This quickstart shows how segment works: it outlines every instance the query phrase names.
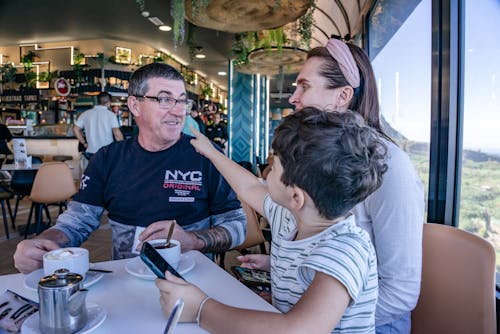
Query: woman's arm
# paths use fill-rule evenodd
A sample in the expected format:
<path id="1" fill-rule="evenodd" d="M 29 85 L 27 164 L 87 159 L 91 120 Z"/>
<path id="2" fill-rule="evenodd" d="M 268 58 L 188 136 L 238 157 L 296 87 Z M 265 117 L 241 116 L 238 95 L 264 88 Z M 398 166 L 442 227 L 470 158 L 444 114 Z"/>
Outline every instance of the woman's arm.
<path id="1" fill-rule="evenodd" d="M 288 313 L 284 314 L 244 309 L 232 307 L 210 299 L 204 304 L 200 314 L 200 326 L 214 333 L 243 333 L 247 334 L 258 333 L 287 333 L 287 334 L 312 332 L 317 333 L 331 333 L 341 318 L 350 300 L 347 290 L 337 279 L 325 274 L 316 271 L 315 278 L 297 303 Z M 200 302 L 207 296 L 200 289 L 166 272 L 166 280 L 157 280 L 156 283 L 161 293 L 160 300 L 164 311 L 167 315 L 178 298 L 183 298 L 187 305 L 181 319 L 186 322 L 195 322 Z"/>

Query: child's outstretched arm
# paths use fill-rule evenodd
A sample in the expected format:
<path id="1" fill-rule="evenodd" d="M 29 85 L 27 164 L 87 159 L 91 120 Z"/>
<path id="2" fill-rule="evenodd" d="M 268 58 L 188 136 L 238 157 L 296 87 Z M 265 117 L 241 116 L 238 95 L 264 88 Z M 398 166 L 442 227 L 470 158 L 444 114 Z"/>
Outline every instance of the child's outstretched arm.
<path id="1" fill-rule="evenodd" d="M 263 215 L 263 204 L 264 198 L 267 192 L 267 188 L 261 183 L 257 177 L 224 155 L 215 148 L 208 138 L 195 129 L 190 126 L 190 128 L 196 138 L 191 140 L 191 144 L 195 147 L 196 151 L 209 159 L 221 173 L 236 193 L 240 199 L 248 203 L 251 207 L 262 215 Z"/>

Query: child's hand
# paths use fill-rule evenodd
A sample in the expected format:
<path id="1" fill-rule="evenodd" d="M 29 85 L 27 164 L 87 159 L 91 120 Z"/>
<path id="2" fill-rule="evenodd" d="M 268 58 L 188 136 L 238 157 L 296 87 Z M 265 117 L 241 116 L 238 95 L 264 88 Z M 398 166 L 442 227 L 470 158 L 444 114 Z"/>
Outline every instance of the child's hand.
<path id="1" fill-rule="evenodd" d="M 270 257 L 269 255 L 261 254 L 247 254 L 249 255 L 239 256 L 238 255 L 237 259 L 242 262 L 241 267 L 252 269 L 258 269 L 268 271 L 270 271 Z"/>
<path id="2" fill-rule="evenodd" d="M 167 271 L 165 274 L 166 280 L 156 279 L 156 285 L 160 291 L 160 301 L 163 312 L 167 317 L 169 315 L 178 298 L 182 298 L 184 301 L 184 307 L 180 318 L 180 322 L 196 322 L 197 313 L 200 305 L 207 295 L 197 287 L 173 275 Z"/>
<path id="3" fill-rule="evenodd" d="M 210 154 L 217 151 L 214 147 L 211 141 L 205 136 L 190 125 L 190 127 L 189 125 L 191 131 L 194 135 L 196 139 L 191 139 L 190 143 L 191 143 L 198 153 L 199 153 L 205 156 L 205 157 L 209 157 Z"/>

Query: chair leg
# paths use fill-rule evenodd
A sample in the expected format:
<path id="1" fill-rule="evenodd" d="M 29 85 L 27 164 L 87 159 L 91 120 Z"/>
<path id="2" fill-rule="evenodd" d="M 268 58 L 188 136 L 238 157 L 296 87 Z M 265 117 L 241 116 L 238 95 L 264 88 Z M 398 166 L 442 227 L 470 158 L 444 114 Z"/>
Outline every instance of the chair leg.
<path id="1" fill-rule="evenodd" d="M 44 205 L 46 204 L 42 205 L 47 217 L 48 221 L 47 226 L 50 226 L 52 222 L 51 219 L 50 213 L 49 210 L 48 205 Z"/>
<path id="2" fill-rule="evenodd" d="M 14 231 L 16 229 L 15 224 L 14 218 L 12 210 L 10 203 L 10 200 L 7 200 L 7 206 L 9 214 L 11 220 L 11 224 Z"/>
<path id="3" fill-rule="evenodd" d="M 2 216 L 3 216 L 4 226 L 7 240 L 8 239 L 10 239 L 10 237 L 8 229 L 8 223 L 6 214 L 5 210 L 5 206 L 4 201 L 6 200 L 1 200 Z"/>
<path id="4" fill-rule="evenodd" d="M 44 205 L 42 204 L 37 203 L 36 205 L 38 208 L 38 210 L 35 210 L 36 214 L 37 214 L 36 223 L 36 233 L 38 236 L 41 232 L 41 222 L 43 217 Z"/>
<path id="5" fill-rule="evenodd" d="M 266 247 L 265 248 L 265 244 L 264 242 L 259 245 L 260 247 L 261 254 L 267 254 Z"/>
<path id="6" fill-rule="evenodd" d="M 221 252 L 219 253 L 216 254 L 219 256 L 219 266 L 223 269 L 225 269 L 225 252 Z"/>
<path id="7" fill-rule="evenodd" d="M 25 228 L 24 235 L 24 239 L 26 239 L 28 234 L 30 225 L 31 223 L 31 219 L 33 214 L 33 210 L 35 206 L 35 203 L 32 203 L 31 205 L 29 214 L 27 224 Z"/>
<path id="8" fill-rule="evenodd" d="M 13 224 L 15 224 L 15 220 L 17 216 L 18 208 L 20 200 L 21 198 L 23 198 L 18 195 L 16 195 L 16 202 L 14 211 L 13 220 Z"/>

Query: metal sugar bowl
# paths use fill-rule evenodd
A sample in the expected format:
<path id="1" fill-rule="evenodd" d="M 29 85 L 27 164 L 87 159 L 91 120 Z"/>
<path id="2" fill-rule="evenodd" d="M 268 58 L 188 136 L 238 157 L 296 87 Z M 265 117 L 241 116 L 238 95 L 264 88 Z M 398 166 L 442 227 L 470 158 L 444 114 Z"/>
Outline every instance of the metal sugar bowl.
<path id="1" fill-rule="evenodd" d="M 78 274 L 71 273 L 66 269 L 60 269 L 55 271 L 53 275 L 47 276 L 41 279 L 38 284 L 39 308 L 39 324 L 40 332 L 44 334 L 68 334 L 77 332 L 84 327 L 88 319 L 86 304 L 86 296 L 88 291 L 82 288 L 83 277 Z"/>

